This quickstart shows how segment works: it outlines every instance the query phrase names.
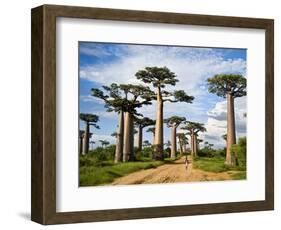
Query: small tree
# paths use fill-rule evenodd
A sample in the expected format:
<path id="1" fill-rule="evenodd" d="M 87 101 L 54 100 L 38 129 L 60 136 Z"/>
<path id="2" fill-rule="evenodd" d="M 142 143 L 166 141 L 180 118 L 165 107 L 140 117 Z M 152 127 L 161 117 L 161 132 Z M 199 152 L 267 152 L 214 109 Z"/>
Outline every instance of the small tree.
<path id="1" fill-rule="evenodd" d="M 177 133 L 176 131 L 179 125 L 187 119 L 185 117 L 173 116 L 165 120 L 165 123 L 167 123 L 167 126 L 171 128 L 172 128 L 171 133 L 171 158 L 175 158 L 176 156 L 177 147 L 176 142 L 177 144 L 176 139 Z"/>
<path id="2" fill-rule="evenodd" d="M 82 154 L 87 154 L 89 150 L 89 146 L 90 130 L 90 126 L 92 126 L 98 129 L 100 128 L 97 124 L 98 120 L 99 122 L 99 118 L 98 116 L 94 114 L 80 113 L 80 119 L 84 121 L 85 123 L 84 138 L 83 149 Z"/>
<path id="3" fill-rule="evenodd" d="M 241 75 L 235 74 L 221 74 L 207 79 L 209 91 L 211 93 L 213 93 L 220 97 L 227 98 L 227 146 L 226 159 L 225 163 L 228 165 L 236 165 L 237 161 L 231 153 L 231 146 L 236 143 L 235 123 L 234 108 L 234 99 L 238 97 L 242 97 L 246 95 L 246 78 Z"/>
<path id="4" fill-rule="evenodd" d="M 83 150 L 83 145 L 84 131 L 83 130 L 79 130 L 79 154 L 82 154 Z"/>

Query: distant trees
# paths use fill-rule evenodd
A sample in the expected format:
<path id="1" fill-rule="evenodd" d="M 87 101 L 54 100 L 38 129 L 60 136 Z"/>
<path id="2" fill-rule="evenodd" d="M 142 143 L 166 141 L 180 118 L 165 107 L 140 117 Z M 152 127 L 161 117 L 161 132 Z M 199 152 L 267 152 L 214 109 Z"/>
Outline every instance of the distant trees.
<path id="1" fill-rule="evenodd" d="M 134 117 L 134 121 L 137 127 L 137 134 L 138 136 L 137 141 L 137 145 L 138 151 L 141 151 L 142 149 L 142 142 L 143 132 L 143 128 L 144 128 L 148 126 L 155 125 L 155 121 L 147 117 L 140 118 L 136 117 Z"/>
<path id="2" fill-rule="evenodd" d="M 198 146 L 197 137 L 199 132 L 204 132 L 206 131 L 206 127 L 205 129 L 204 124 L 196 122 L 187 121 L 186 123 L 185 121 L 185 126 L 181 128 L 184 130 L 188 130 L 191 138 L 190 144 L 191 146 L 191 155 L 196 157 L 198 152 Z"/>
<path id="3" fill-rule="evenodd" d="M 187 153 L 186 146 L 189 142 L 188 143 L 188 139 L 186 135 L 188 134 L 185 133 L 178 133 L 177 135 L 179 143 L 180 154 L 182 155 Z"/>
<path id="4" fill-rule="evenodd" d="M 231 154 L 231 146 L 236 143 L 235 122 L 234 103 L 234 99 L 238 97 L 242 97 L 246 95 L 246 78 L 241 75 L 233 74 L 221 74 L 207 79 L 208 87 L 209 92 L 215 94 L 220 97 L 227 98 L 227 146 L 226 159 L 225 164 L 234 166 L 238 164 L 235 155 Z"/>
<path id="5" fill-rule="evenodd" d="M 87 154 L 89 150 L 89 146 L 90 130 L 90 126 L 92 126 L 98 129 L 100 128 L 97 124 L 98 120 L 99 122 L 99 118 L 98 116 L 94 114 L 84 113 L 80 113 L 80 118 L 85 124 L 84 137 L 82 154 Z"/>
<path id="6" fill-rule="evenodd" d="M 171 128 L 171 158 L 175 158 L 176 157 L 177 145 L 176 136 L 177 138 L 177 131 L 176 131 L 179 125 L 187 119 L 185 117 L 173 116 L 164 120 L 167 125 L 167 126 Z"/>
<path id="7" fill-rule="evenodd" d="M 104 148 L 110 144 L 107 140 L 99 140 L 100 144 L 101 142 L 102 148 Z"/>
<path id="8" fill-rule="evenodd" d="M 163 143 L 163 106 L 166 101 L 172 102 L 173 103 L 178 102 L 182 102 L 191 103 L 195 97 L 188 95 L 182 90 L 172 92 L 163 90 L 167 85 L 175 86 L 178 81 L 175 74 L 166 67 L 147 67 L 144 69 L 138 71 L 135 75 L 138 79 L 143 81 L 144 83 L 151 84 L 156 90 L 155 94 L 151 96 L 151 99 L 156 99 L 157 104 L 156 115 L 155 136 L 153 146 L 154 147 L 153 154 L 153 160 L 164 160 Z"/>

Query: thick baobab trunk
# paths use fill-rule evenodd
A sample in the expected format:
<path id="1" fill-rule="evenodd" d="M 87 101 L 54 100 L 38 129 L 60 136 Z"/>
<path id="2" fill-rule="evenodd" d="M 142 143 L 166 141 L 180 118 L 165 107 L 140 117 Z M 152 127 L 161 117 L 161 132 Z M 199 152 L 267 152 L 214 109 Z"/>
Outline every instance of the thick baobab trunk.
<path id="1" fill-rule="evenodd" d="M 235 166 L 236 164 L 236 157 L 231 154 L 231 146 L 236 143 L 235 126 L 234 104 L 234 98 L 232 94 L 228 93 L 227 96 L 227 144 L 226 159 L 225 163 L 228 165 L 232 165 Z"/>
<path id="2" fill-rule="evenodd" d="M 180 137 L 179 140 L 179 144 L 180 146 L 179 147 L 180 155 L 183 155 L 184 148 L 183 145 L 183 139 L 182 141 Z"/>
<path id="3" fill-rule="evenodd" d="M 79 137 L 79 155 L 82 154 L 83 150 L 83 138 L 84 134 L 81 134 Z"/>
<path id="4" fill-rule="evenodd" d="M 82 154 L 84 155 L 88 153 L 89 149 L 89 123 L 87 122 L 85 122 L 85 129 L 83 143 L 83 150 Z"/>
<path id="5" fill-rule="evenodd" d="M 171 158 L 175 158 L 176 156 L 177 147 L 176 136 L 176 126 L 174 125 L 172 126 L 171 135 Z"/>
<path id="6" fill-rule="evenodd" d="M 157 105 L 156 116 L 155 135 L 154 140 L 153 159 L 156 160 L 162 160 L 164 159 L 163 148 L 163 101 L 160 87 L 158 87 L 157 92 Z"/>
<path id="7" fill-rule="evenodd" d="M 194 134 L 193 143 L 194 152 L 194 156 L 197 157 L 198 152 L 197 145 L 198 147 L 197 142 L 197 136 L 198 135 Z"/>
<path id="8" fill-rule="evenodd" d="M 115 163 L 122 161 L 123 146 L 124 130 L 124 115 L 123 111 L 120 111 L 119 116 L 119 121 L 117 133 L 116 140 L 115 158 Z"/>
<path id="9" fill-rule="evenodd" d="M 134 160 L 134 148 L 133 150 L 134 145 L 134 141 L 133 126 L 133 119 L 132 115 L 128 112 L 125 112 L 124 125 L 124 130 L 123 149 L 123 162 Z"/>
<path id="10" fill-rule="evenodd" d="M 137 145 L 138 151 L 141 151 L 142 149 L 142 143 L 143 131 L 142 126 L 139 126 L 138 128 L 138 132 Z"/>
<path id="11" fill-rule="evenodd" d="M 194 135 L 192 132 L 190 136 L 191 138 L 190 142 L 191 156 L 194 157 Z"/>

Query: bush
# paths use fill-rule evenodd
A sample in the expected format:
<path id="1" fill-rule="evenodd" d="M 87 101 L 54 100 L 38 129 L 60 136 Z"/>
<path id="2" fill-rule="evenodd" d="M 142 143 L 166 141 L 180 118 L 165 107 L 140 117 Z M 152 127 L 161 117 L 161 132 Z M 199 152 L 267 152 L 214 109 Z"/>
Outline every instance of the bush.
<path id="1" fill-rule="evenodd" d="M 232 145 L 231 150 L 231 154 L 232 154 L 237 158 L 238 164 L 241 167 L 246 167 L 246 157 L 247 159 L 246 152 L 246 145 L 247 145 L 246 141 L 246 137 L 241 137 L 243 138 L 239 138 L 238 143 L 239 144 L 236 144 Z"/>
<path id="2" fill-rule="evenodd" d="M 198 156 L 201 157 L 214 157 L 215 155 L 215 153 L 216 151 L 208 147 L 205 147 L 203 148 L 198 151 Z"/>

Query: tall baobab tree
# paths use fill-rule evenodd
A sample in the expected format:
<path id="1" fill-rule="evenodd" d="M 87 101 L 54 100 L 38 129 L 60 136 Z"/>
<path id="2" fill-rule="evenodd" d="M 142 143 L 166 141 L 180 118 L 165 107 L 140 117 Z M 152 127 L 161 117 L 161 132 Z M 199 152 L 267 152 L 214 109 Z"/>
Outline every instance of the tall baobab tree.
<path id="1" fill-rule="evenodd" d="M 167 67 L 147 67 L 144 69 L 139 71 L 135 74 L 137 78 L 141 80 L 145 83 L 151 84 L 156 90 L 155 94 L 154 94 L 153 98 L 157 103 L 156 111 L 156 115 L 155 136 L 153 146 L 154 146 L 153 153 L 153 160 L 164 160 L 163 143 L 163 107 L 164 103 L 168 101 L 173 103 L 177 102 L 181 102 L 192 103 L 194 97 L 188 95 L 182 90 L 171 92 L 163 90 L 167 85 L 175 86 L 178 81 L 176 77 L 175 73 L 171 72 Z"/>
<path id="2" fill-rule="evenodd" d="M 89 150 L 89 146 L 90 132 L 90 126 L 92 126 L 98 129 L 100 128 L 97 124 L 98 120 L 99 122 L 99 117 L 97 115 L 93 114 L 84 113 L 80 113 L 80 119 L 85 122 L 84 139 L 83 145 L 83 149 L 82 154 L 87 154 Z"/>
<path id="3" fill-rule="evenodd" d="M 138 136 L 137 141 L 137 145 L 138 151 L 141 151 L 142 149 L 142 142 L 143 132 L 143 128 L 144 128 L 148 126 L 155 125 L 155 121 L 147 117 L 140 118 L 136 117 L 134 117 L 134 121 L 137 127 L 137 134 Z"/>
<path id="4" fill-rule="evenodd" d="M 141 115 L 136 112 L 136 108 L 140 108 L 141 106 L 146 104 L 150 104 L 150 99 L 147 95 L 152 93 L 149 88 L 144 86 L 138 85 L 124 85 L 126 84 L 118 85 L 114 83 L 109 86 L 103 86 L 103 90 L 92 88 L 92 96 L 102 99 L 105 103 L 105 108 L 106 106 L 108 112 L 115 112 L 119 113 L 119 117 L 118 126 L 116 134 L 115 163 L 122 161 L 132 160 L 133 156 L 133 122 L 132 115 Z"/>
<path id="5" fill-rule="evenodd" d="M 198 150 L 197 137 L 199 132 L 204 132 L 206 131 L 206 127 L 205 129 L 204 124 L 195 122 L 187 121 L 185 127 L 181 127 L 183 128 L 181 129 L 188 130 L 191 138 L 190 144 L 191 146 L 191 155 L 196 157 L 198 152 Z"/>
<path id="6" fill-rule="evenodd" d="M 177 131 L 176 131 L 179 125 L 187 119 L 185 117 L 173 116 L 172 117 L 165 119 L 164 122 L 168 124 L 167 125 L 170 129 L 171 127 L 171 158 L 175 158 L 176 157 L 177 145 L 176 137 L 177 135 Z"/>
<path id="7" fill-rule="evenodd" d="M 121 89 L 125 92 L 127 101 L 126 105 L 124 125 L 124 130 L 123 153 L 123 162 L 136 160 L 135 159 L 134 150 L 134 115 L 139 116 L 142 114 L 137 113 L 136 109 L 142 107 L 143 105 L 147 105 L 151 104 L 151 97 L 153 93 L 148 87 L 142 85 L 122 84 L 121 83 L 120 88 Z"/>
<path id="8" fill-rule="evenodd" d="M 236 143 L 235 120 L 234 103 L 234 99 L 238 97 L 242 97 L 246 95 L 246 78 L 241 75 L 235 74 L 221 74 L 207 79 L 208 87 L 210 93 L 213 93 L 220 97 L 227 98 L 227 144 L 226 159 L 225 164 L 235 166 L 237 161 L 236 157 L 231 154 L 231 146 Z"/>
<path id="9" fill-rule="evenodd" d="M 116 112 L 119 114 L 119 118 L 118 123 L 116 134 L 116 140 L 115 159 L 115 163 L 122 161 L 123 146 L 124 132 L 124 114 L 126 102 L 126 95 L 123 95 L 122 92 L 117 84 L 114 83 L 109 86 L 102 86 L 102 91 L 101 89 L 93 88 L 91 90 L 91 95 L 98 98 L 103 100 L 105 103 L 105 107 L 107 108 L 107 112 Z"/>

